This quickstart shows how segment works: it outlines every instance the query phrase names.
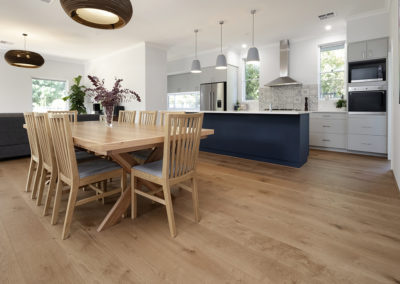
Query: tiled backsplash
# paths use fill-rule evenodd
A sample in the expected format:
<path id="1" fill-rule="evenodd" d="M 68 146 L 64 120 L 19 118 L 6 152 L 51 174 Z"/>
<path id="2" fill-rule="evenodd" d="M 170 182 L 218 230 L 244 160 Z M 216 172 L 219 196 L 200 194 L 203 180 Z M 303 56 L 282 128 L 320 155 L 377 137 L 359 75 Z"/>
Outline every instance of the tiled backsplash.
<path id="1" fill-rule="evenodd" d="M 308 97 L 308 105 L 310 111 L 318 111 L 318 85 L 313 85 L 308 85 L 295 86 L 275 87 L 270 87 L 260 88 L 259 93 L 259 110 L 261 111 L 268 110 L 271 103 L 273 109 L 283 109 L 304 110 L 305 104 L 305 97 Z"/>

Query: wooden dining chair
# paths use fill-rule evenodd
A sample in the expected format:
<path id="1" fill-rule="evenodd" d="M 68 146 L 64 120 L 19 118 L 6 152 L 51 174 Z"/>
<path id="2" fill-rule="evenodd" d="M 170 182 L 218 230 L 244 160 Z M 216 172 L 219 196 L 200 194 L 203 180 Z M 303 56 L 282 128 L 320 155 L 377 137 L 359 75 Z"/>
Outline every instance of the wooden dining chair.
<path id="1" fill-rule="evenodd" d="M 26 186 L 26 192 L 32 192 L 32 198 L 35 196 L 39 185 L 41 172 L 42 172 L 42 159 L 41 154 L 35 122 L 34 113 L 30 112 L 26 112 L 24 114 L 25 122 L 28 136 L 29 146 L 30 144 L 31 157 Z"/>
<path id="2" fill-rule="evenodd" d="M 136 116 L 136 111 L 119 111 L 118 122 L 119 123 L 135 124 Z"/>
<path id="3" fill-rule="evenodd" d="M 157 111 L 140 111 L 139 114 L 139 125 L 152 125 L 156 126 L 157 115 Z M 155 149 L 151 148 L 149 149 L 145 149 L 137 151 L 131 153 L 133 158 L 134 158 L 137 163 L 142 164 L 146 162 L 154 151 Z"/>
<path id="4" fill-rule="evenodd" d="M 167 114 L 166 120 L 164 145 L 163 160 L 136 166 L 131 169 L 131 192 L 132 196 L 131 203 L 131 215 L 134 220 L 137 216 L 137 194 L 150 199 L 166 206 L 167 213 L 170 231 L 172 237 L 176 237 L 176 230 L 170 189 L 172 185 L 179 185 L 179 187 L 192 193 L 192 198 L 194 210 L 194 218 L 197 223 L 200 219 L 198 200 L 198 193 L 196 177 L 196 165 L 199 149 L 203 114 Z M 148 192 L 141 191 L 138 186 L 139 180 L 146 180 L 159 186 L 161 188 Z M 191 180 L 191 187 L 183 183 L 188 180 Z M 162 191 L 164 198 L 155 195 Z"/>
<path id="5" fill-rule="evenodd" d="M 78 117 L 78 111 L 74 110 L 70 111 L 48 111 L 48 113 L 63 114 L 68 114 L 69 118 L 69 121 L 75 123 L 77 123 Z"/>
<path id="6" fill-rule="evenodd" d="M 166 114 L 170 113 L 171 114 L 184 114 L 187 112 L 181 112 L 165 111 L 159 111 L 160 117 L 160 125 L 163 126 L 164 126 L 164 123 Z"/>
<path id="7" fill-rule="evenodd" d="M 49 114 L 49 122 L 52 140 L 54 144 L 54 150 L 58 167 L 58 180 L 56 190 L 55 201 L 53 211 L 52 224 L 56 224 L 58 219 L 59 209 L 64 184 L 70 187 L 70 191 L 62 235 L 62 240 L 68 237 L 75 207 L 116 194 L 120 194 L 126 186 L 125 176 L 121 167 L 114 162 L 104 159 L 99 159 L 87 161 L 78 164 L 75 155 L 74 147 L 68 114 Z M 106 192 L 102 189 L 95 186 L 98 183 L 111 178 L 121 178 L 121 188 L 116 189 Z M 95 191 L 96 195 L 77 200 L 78 189 L 85 186 Z"/>
<path id="8" fill-rule="evenodd" d="M 157 115 L 157 111 L 139 111 L 139 125 L 156 125 Z"/>

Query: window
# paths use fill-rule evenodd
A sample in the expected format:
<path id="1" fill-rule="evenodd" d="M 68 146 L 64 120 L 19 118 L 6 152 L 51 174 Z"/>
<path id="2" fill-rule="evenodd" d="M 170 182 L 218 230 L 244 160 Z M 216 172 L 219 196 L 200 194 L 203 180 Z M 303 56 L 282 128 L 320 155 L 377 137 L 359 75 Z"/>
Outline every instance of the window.
<path id="1" fill-rule="evenodd" d="M 49 110 L 68 110 L 68 102 L 63 100 L 63 97 L 67 96 L 67 82 L 65 81 L 50 80 L 44 79 L 32 79 L 32 103 L 34 112 L 45 112 Z"/>
<path id="2" fill-rule="evenodd" d="M 338 99 L 345 94 L 345 54 L 344 43 L 320 47 L 320 99 Z"/>
<path id="3" fill-rule="evenodd" d="M 181 93 L 169 93 L 168 96 L 168 110 L 173 110 L 177 111 L 179 110 L 183 110 L 187 111 L 188 110 L 199 111 L 200 109 L 200 92 L 183 92 Z"/>
<path id="4" fill-rule="evenodd" d="M 258 64 L 246 64 L 246 61 L 245 63 L 245 75 L 244 73 L 245 80 L 244 85 L 245 83 L 245 100 L 257 100 L 259 96 L 259 73 L 260 73 Z"/>

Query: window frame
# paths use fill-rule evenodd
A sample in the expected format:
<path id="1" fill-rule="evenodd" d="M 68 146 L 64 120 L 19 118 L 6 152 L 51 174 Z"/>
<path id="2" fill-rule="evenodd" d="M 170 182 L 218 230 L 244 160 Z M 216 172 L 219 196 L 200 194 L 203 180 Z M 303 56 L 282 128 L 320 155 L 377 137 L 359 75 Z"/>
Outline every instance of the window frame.
<path id="1" fill-rule="evenodd" d="M 255 99 L 248 100 L 247 98 L 246 87 L 247 83 L 246 76 L 246 70 L 247 62 L 246 58 L 242 58 L 242 66 L 243 66 L 241 74 L 242 80 L 242 102 L 258 102 L 259 98 Z M 258 86 L 260 89 L 260 64 L 259 67 L 259 74 L 258 79 L 259 83 Z"/>
<path id="2" fill-rule="evenodd" d="M 33 86 L 33 80 L 53 81 L 64 82 L 65 82 L 66 86 L 66 95 L 67 97 L 70 91 L 70 87 L 69 80 L 67 79 L 54 78 L 36 77 L 31 77 L 31 98 L 32 112 L 33 110 L 33 89 L 32 84 Z M 66 101 L 67 105 L 68 106 L 69 106 L 69 100 Z M 67 110 L 69 110 L 69 107 L 67 107 L 66 111 Z"/>
<path id="3" fill-rule="evenodd" d="M 318 100 L 327 101 L 325 100 L 334 101 L 339 99 L 337 98 L 330 98 L 322 97 L 321 90 L 321 49 L 326 48 L 338 46 L 343 46 L 344 54 L 344 66 L 343 70 L 344 76 L 344 96 L 346 100 L 347 96 L 347 68 L 348 70 L 347 61 L 347 42 L 343 40 L 344 41 L 338 41 L 329 43 L 319 44 L 318 47 L 318 75 L 317 73 L 318 81 Z"/>

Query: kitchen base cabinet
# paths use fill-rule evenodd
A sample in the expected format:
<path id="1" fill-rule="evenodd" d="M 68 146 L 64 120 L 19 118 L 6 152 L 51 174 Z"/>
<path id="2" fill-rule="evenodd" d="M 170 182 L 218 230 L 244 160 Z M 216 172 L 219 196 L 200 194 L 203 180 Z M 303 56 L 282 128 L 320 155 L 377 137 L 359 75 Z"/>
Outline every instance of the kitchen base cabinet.
<path id="1" fill-rule="evenodd" d="M 348 143 L 348 149 L 352 151 L 370 152 L 374 153 L 385 154 L 387 153 L 387 140 L 386 136 L 361 135 L 349 134 Z"/>
<path id="2" fill-rule="evenodd" d="M 310 118 L 310 146 L 342 149 L 347 149 L 347 113 L 315 112 L 317 113 L 311 113 Z"/>
<path id="3" fill-rule="evenodd" d="M 345 149 L 347 145 L 347 135 L 343 134 L 325 133 L 310 133 L 310 145 L 320 147 L 337 148 L 341 149 Z"/>

